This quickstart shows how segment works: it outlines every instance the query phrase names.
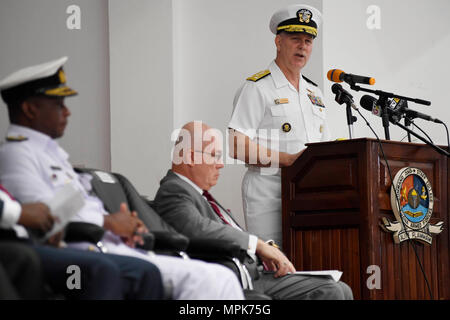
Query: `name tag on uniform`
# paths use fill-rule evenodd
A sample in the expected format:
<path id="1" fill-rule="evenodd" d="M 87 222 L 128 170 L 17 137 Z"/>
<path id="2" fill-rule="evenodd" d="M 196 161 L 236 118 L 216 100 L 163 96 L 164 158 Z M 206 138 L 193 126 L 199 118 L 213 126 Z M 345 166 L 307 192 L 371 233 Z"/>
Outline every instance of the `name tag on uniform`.
<path id="1" fill-rule="evenodd" d="M 278 105 L 283 104 L 287 104 L 289 103 L 289 99 L 287 98 L 281 98 L 283 99 L 278 99 L 274 100 L 275 104 Z"/>

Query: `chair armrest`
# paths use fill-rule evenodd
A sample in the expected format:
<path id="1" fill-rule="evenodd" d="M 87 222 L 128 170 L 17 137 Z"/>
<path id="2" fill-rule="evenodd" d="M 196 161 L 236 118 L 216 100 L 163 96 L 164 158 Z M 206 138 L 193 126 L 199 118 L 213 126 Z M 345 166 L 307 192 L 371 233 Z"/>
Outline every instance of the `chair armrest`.
<path id="1" fill-rule="evenodd" d="M 152 234 L 154 233 L 148 233 L 141 235 L 142 239 L 143 239 L 144 243 L 143 245 L 138 244 L 137 243 L 136 248 L 141 249 L 146 251 L 150 251 L 154 250 L 155 244 L 155 236 Z"/>
<path id="2" fill-rule="evenodd" d="M 94 224 L 82 222 L 71 222 L 66 226 L 64 238 L 65 242 L 87 242 L 91 243 L 96 244 L 103 238 L 105 231 L 102 227 Z M 152 233 L 148 233 L 148 234 L 141 235 L 145 243 L 142 245 L 137 245 L 138 248 L 149 251 L 153 250 L 154 246 L 155 238 Z"/>
<path id="3" fill-rule="evenodd" d="M 94 224 L 82 222 L 70 222 L 66 227 L 65 231 L 64 240 L 67 242 L 87 242 L 96 244 L 103 238 L 105 231 L 102 227 Z"/>
<path id="4" fill-rule="evenodd" d="M 240 248 L 240 247 L 237 243 L 219 239 L 199 238 L 192 238 L 189 243 L 189 247 L 187 249 L 187 253 L 191 256 L 201 259 L 208 260 L 212 260 L 228 258 L 237 258 L 243 263 L 246 253 L 246 252 Z"/>
<path id="5" fill-rule="evenodd" d="M 154 251 L 185 251 L 189 244 L 189 239 L 183 235 L 171 232 L 163 231 L 151 231 L 154 237 Z"/>

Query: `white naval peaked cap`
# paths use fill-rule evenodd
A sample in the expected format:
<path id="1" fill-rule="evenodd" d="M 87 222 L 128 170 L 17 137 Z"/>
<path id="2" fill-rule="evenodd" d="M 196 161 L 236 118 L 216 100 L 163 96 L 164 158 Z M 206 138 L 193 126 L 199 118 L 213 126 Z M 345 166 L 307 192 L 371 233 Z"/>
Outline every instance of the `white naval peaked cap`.
<path id="1" fill-rule="evenodd" d="M 273 34 L 277 34 L 282 31 L 291 32 L 306 33 L 316 37 L 318 34 L 318 29 L 322 21 L 322 15 L 320 11 L 314 7 L 302 4 L 295 4 L 279 10 L 272 15 L 269 26 L 270 30 Z"/>
<path id="2" fill-rule="evenodd" d="M 68 57 L 63 57 L 58 59 L 37 65 L 24 68 L 14 72 L 2 80 L 0 82 L 0 89 L 3 100 L 7 103 L 11 101 L 36 95 L 42 95 L 52 97 L 72 96 L 78 93 L 65 85 L 66 81 L 66 77 L 63 70 L 63 66 L 68 59 Z"/>

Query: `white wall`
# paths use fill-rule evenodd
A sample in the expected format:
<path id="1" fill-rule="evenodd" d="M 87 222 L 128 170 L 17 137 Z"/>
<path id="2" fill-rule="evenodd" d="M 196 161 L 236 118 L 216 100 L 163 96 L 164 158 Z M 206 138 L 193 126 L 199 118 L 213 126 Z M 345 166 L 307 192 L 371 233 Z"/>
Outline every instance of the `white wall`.
<path id="1" fill-rule="evenodd" d="M 66 103 L 72 113 L 65 135 L 61 140 L 61 145 L 70 153 L 70 160 L 72 164 L 109 170 L 110 166 L 109 98 L 109 65 L 107 0 L 41 0 L 37 1 L 21 0 L 1 0 L 0 5 L 0 79 L 21 68 L 45 62 L 65 56 L 70 57 L 65 66 L 68 84 L 79 92 L 79 96 L 67 98 Z M 69 16 L 66 12 L 68 5 L 78 5 L 81 10 L 81 30 L 69 30 L 66 25 L 66 21 Z M 0 136 L 5 135 L 9 122 L 5 104 L 0 100 Z"/>
<path id="2" fill-rule="evenodd" d="M 109 0 L 110 48 L 111 123 L 111 138 L 112 170 L 123 174 L 131 180 L 142 194 L 153 197 L 158 189 L 160 179 L 164 176 L 169 167 L 171 144 L 173 97 L 172 84 L 172 20 L 171 1 L 163 0 Z"/>
<path id="3" fill-rule="evenodd" d="M 450 21 L 447 16 L 450 11 L 450 1 L 446 0 L 423 1 L 419 0 L 398 0 L 394 1 L 382 0 L 324 0 L 324 14 L 326 21 L 324 32 L 324 70 L 338 68 L 350 73 L 372 76 L 376 79 L 376 84 L 369 87 L 415 98 L 419 98 L 432 101 L 431 107 L 410 103 L 409 108 L 428 114 L 450 124 L 450 111 L 448 101 L 450 65 L 448 61 L 450 54 Z M 326 97 L 330 102 L 328 110 L 331 119 L 335 119 L 331 125 L 336 137 L 348 137 L 347 125 L 345 115 L 345 107 L 334 102 L 334 96 L 330 89 L 332 83 L 325 79 Z M 416 119 L 417 124 L 429 134 L 435 143 L 448 145 L 444 126 Z M 369 16 L 366 12 L 369 5 L 377 5 L 381 11 L 381 30 L 369 30 L 365 24 Z M 383 140 L 384 132 L 380 118 L 372 116 L 370 112 L 361 110 Z M 356 137 L 374 137 L 361 118 L 355 125 Z M 401 140 L 406 134 L 391 125 L 391 140 Z M 364 93 L 353 92 L 357 103 Z M 348 89 L 348 85 L 342 85 Z"/>

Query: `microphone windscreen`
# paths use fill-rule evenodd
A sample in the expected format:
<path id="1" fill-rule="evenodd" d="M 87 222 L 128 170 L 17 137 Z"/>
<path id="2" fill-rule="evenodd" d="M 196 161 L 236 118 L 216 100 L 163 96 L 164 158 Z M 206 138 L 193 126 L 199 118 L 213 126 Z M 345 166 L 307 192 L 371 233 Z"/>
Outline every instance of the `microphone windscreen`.
<path id="1" fill-rule="evenodd" d="M 373 97 L 368 95 L 365 95 L 361 97 L 360 102 L 361 107 L 365 108 L 364 109 L 369 111 L 372 112 L 374 106 L 376 105 L 377 99 Z"/>
<path id="2" fill-rule="evenodd" d="M 342 88 L 342 86 L 340 84 L 336 83 L 332 85 L 332 92 L 335 94 L 337 94 L 341 92 Z"/>
<path id="3" fill-rule="evenodd" d="M 328 71 L 327 76 L 328 80 L 332 81 L 333 82 L 342 82 L 342 80 L 340 78 L 342 73 L 343 74 L 345 73 L 341 70 L 337 69 L 332 69 Z"/>

